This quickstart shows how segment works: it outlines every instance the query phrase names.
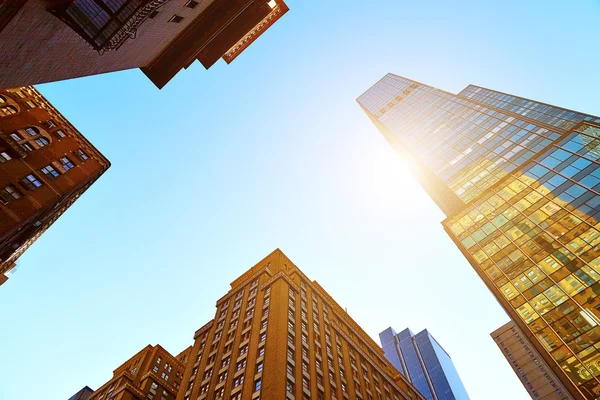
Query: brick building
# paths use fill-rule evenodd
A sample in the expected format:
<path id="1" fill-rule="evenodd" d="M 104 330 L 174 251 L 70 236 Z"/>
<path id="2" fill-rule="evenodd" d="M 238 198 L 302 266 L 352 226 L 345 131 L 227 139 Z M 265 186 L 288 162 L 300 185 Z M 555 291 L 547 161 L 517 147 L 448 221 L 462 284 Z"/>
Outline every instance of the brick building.
<path id="1" fill-rule="evenodd" d="M 32 87 L 21 87 L 16 89 L 0 90 L 0 278 L 0 285 L 6 280 L 6 273 L 14 268 L 16 259 L 86 190 L 109 168 L 110 162 L 38 92 Z"/>
<path id="2" fill-rule="evenodd" d="M 217 301 L 215 318 L 196 332 L 177 400 L 230 399 L 238 400 L 245 399 L 353 399 L 364 400 L 379 399 L 424 399 L 406 378 L 393 368 L 380 348 L 316 281 L 310 281 L 280 250 L 276 250 L 233 282 L 228 293 Z"/>
<path id="3" fill-rule="evenodd" d="M 0 2 L 0 57 L 3 61 L 0 67 L 0 88 L 9 88 L 135 68 L 140 68 L 157 87 L 161 88 L 182 69 L 192 64 L 197 58 L 207 69 L 222 57 L 229 64 L 289 9 L 283 0 L 48 0 L 5 0 Z"/>
<path id="4" fill-rule="evenodd" d="M 331 400 L 426 400 L 413 385 L 386 359 L 383 351 L 316 281 L 310 281 L 278 248 L 233 282 L 229 291 L 217 301 L 215 317 L 195 332 L 194 344 L 175 357 L 170 356 L 161 346 L 147 347 L 116 370 L 112 379 L 96 391 L 90 400 L 243 400 L 300 399 Z"/>
<path id="5" fill-rule="evenodd" d="M 154 346 L 148 345 L 139 352 L 113 371 L 113 376 L 110 380 L 95 391 L 89 400 L 164 400 L 175 399 L 179 390 L 185 366 L 182 360 L 187 359 L 190 347 L 175 357 L 159 345 Z"/>

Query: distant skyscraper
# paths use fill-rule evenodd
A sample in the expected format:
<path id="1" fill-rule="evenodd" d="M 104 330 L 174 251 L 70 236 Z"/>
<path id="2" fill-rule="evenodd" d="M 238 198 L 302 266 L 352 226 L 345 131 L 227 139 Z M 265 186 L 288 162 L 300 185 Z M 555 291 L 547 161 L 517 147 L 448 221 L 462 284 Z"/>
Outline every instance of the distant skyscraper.
<path id="1" fill-rule="evenodd" d="M 567 396 L 565 388 L 560 383 L 554 374 L 513 321 L 511 321 L 491 333 L 492 337 L 497 344 L 533 400 L 558 400 L 571 399 Z"/>
<path id="2" fill-rule="evenodd" d="M 108 382 L 97 389 L 88 400 L 171 400 L 175 399 L 180 389 L 185 365 L 182 361 L 187 359 L 190 347 L 175 357 L 159 345 L 152 346 L 148 345 L 112 372 L 113 376 Z"/>
<path id="3" fill-rule="evenodd" d="M 0 2 L 0 68 L 0 88 L 16 87 L 135 68 L 140 68 L 157 87 L 161 88 L 181 70 L 188 67 L 197 59 L 208 69 L 222 57 L 228 64 L 234 59 L 289 10 L 284 0 L 5 0 Z"/>
<path id="4" fill-rule="evenodd" d="M 408 328 L 397 334 L 391 327 L 378 334 L 386 357 L 403 375 L 407 377 L 428 400 L 468 400 L 469 397 L 449 355 L 429 333 L 426 329 L 415 335 Z"/>
<path id="5" fill-rule="evenodd" d="M 423 187 L 447 216 L 443 223 L 444 228 L 501 304 L 575 399 L 594 399 L 600 396 L 600 187 L 600 118 L 471 85 L 456 95 L 401 77 L 388 74 L 358 98 L 358 102 L 386 138 L 403 157 Z"/>
<path id="6" fill-rule="evenodd" d="M 110 166 L 110 162 L 33 87 L 23 87 L 0 91 L 0 285 L 6 280 L 6 274 L 15 267 L 15 260 L 67 210 Z M 68 243 L 64 242 L 66 247 L 63 251 L 68 251 Z"/>
<path id="7" fill-rule="evenodd" d="M 88 400 L 94 392 L 92 389 L 87 386 L 86 386 L 74 395 L 67 400 Z"/>

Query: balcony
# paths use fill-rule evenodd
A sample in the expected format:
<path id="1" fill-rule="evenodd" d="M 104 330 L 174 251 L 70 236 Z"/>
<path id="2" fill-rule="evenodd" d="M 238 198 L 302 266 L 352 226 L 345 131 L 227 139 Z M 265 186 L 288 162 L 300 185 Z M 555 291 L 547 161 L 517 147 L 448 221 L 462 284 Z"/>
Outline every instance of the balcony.
<path id="1" fill-rule="evenodd" d="M 169 0 L 51 0 L 49 10 L 77 33 L 96 50 L 100 53 L 113 50 L 117 50 L 129 39 L 134 39 L 139 28 L 149 17 L 153 12 L 168 2 Z"/>

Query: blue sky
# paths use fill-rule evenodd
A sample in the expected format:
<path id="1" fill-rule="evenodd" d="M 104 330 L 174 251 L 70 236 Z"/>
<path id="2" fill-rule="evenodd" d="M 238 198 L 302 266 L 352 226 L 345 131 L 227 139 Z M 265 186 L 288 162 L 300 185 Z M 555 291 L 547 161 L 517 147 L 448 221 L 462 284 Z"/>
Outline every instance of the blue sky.
<path id="1" fill-rule="evenodd" d="M 95 389 L 112 377 L 112 370 L 146 345 L 159 343 L 175 354 L 192 343 L 193 332 L 213 317 L 215 301 L 228 290 L 230 282 L 278 246 L 310 277 L 318 281 L 373 338 L 390 325 L 398 331 L 409 325 L 415 333 L 427 327 L 453 359 L 472 399 L 528 399 L 527 394 L 488 334 L 509 319 L 441 228 L 442 216 L 354 100 L 388 71 L 456 93 L 471 83 L 593 114 L 600 114 L 599 2 L 590 0 L 562 1 L 420 1 L 288 0 L 291 11 L 231 65 L 220 62 L 208 72 L 197 62 L 159 92 L 138 69 L 38 86 L 40 91 L 112 161 L 113 167 L 21 258 L 18 270 L 0 290 L 0 340 L 2 344 L 0 400 L 66 399 L 86 384 Z"/>

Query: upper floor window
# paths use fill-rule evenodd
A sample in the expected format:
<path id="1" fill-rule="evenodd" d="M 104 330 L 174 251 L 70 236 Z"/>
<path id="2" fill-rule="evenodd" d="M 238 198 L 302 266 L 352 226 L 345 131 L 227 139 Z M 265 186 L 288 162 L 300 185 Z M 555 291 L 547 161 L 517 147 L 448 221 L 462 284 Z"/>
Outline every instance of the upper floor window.
<path id="1" fill-rule="evenodd" d="M 28 127 L 24 129 L 27 134 L 29 134 L 29 136 L 36 136 L 40 134 L 40 130 L 34 127 Z"/>
<path id="2" fill-rule="evenodd" d="M 18 113 L 19 111 L 17 104 L 15 102 L 4 96 L 0 95 L 0 117 L 13 115 Z"/>
<path id="3" fill-rule="evenodd" d="M 9 154 L 3 151 L 1 152 L 0 153 L 0 163 L 2 163 L 8 161 L 12 159 Z"/>
<path id="4" fill-rule="evenodd" d="M 82 161 L 84 161 L 88 159 L 90 157 L 81 149 L 79 149 L 74 152 L 77 157 Z"/>
<path id="5" fill-rule="evenodd" d="M 9 106 L 4 106 L 0 105 L 0 116 L 8 116 L 12 115 L 17 114 L 18 110 L 13 106 L 7 105 Z"/>
<path id="6" fill-rule="evenodd" d="M 19 192 L 17 188 L 12 185 L 8 185 L 0 190 L 0 202 L 3 204 L 7 204 L 22 197 L 21 193 Z"/>
<path id="7" fill-rule="evenodd" d="M 48 165 L 44 167 L 41 170 L 45 175 L 51 178 L 59 177 L 60 173 L 54 169 L 52 165 Z"/>
<path id="8" fill-rule="evenodd" d="M 68 157 L 61 157 L 59 160 L 64 170 L 66 171 L 74 167 L 74 165 L 70 160 Z"/>
<path id="9" fill-rule="evenodd" d="M 49 140 L 44 137 L 39 137 L 34 140 L 36 144 L 40 147 L 43 147 L 49 144 Z"/>
<path id="10" fill-rule="evenodd" d="M 28 174 L 25 178 L 21 179 L 20 183 L 26 188 L 32 190 L 38 188 L 42 186 L 42 184 L 37 177 L 33 174 Z"/>
<path id="11" fill-rule="evenodd" d="M 177 23 L 181 22 L 184 18 L 184 17 L 178 15 L 174 15 L 167 21 L 170 22 Z"/>

